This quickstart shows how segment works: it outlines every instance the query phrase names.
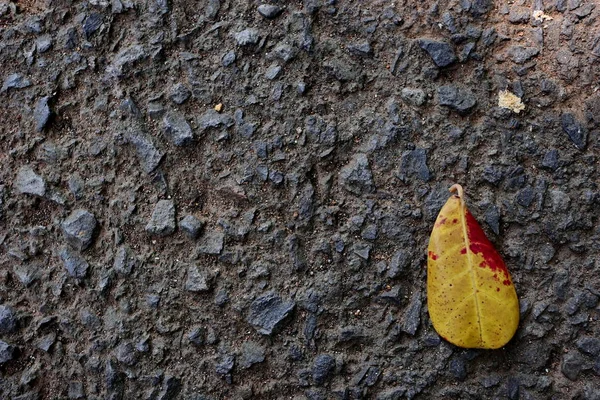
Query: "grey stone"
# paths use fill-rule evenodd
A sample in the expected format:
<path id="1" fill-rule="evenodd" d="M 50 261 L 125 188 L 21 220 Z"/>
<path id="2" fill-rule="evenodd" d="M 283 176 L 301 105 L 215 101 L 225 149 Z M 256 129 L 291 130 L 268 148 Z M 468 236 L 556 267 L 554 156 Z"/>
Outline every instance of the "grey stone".
<path id="1" fill-rule="evenodd" d="M 13 332 L 17 326 L 17 322 L 12 308 L 8 306 L 4 305 L 0 305 L 0 333 L 5 334 Z"/>
<path id="2" fill-rule="evenodd" d="M 198 247 L 198 252 L 200 253 L 218 255 L 216 254 L 220 254 L 223 249 L 224 245 L 224 232 L 216 230 L 212 230 L 204 233 L 200 240 Z"/>
<path id="3" fill-rule="evenodd" d="M 408 252 L 404 250 L 398 250 L 393 256 L 390 262 L 388 271 L 387 276 L 392 279 L 397 278 L 405 271 L 408 266 L 410 262 L 410 256 Z"/>
<path id="4" fill-rule="evenodd" d="M 35 130 L 40 133 L 46 126 L 52 114 L 49 106 L 50 96 L 44 96 L 37 101 L 35 106 L 33 115 L 35 122 Z"/>
<path id="5" fill-rule="evenodd" d="M 279 75 L 282 69 L 282 67 L 276 64 L 274 64 L 269 67 L 265 73 L 265 77 L 266 79 L 271 80 L 276 79 Z"/>
<path id="6" fill-rule="evenodd" d="M 135 350 L 135 348 L 131 342 L 124 342 L 119 345 L 116 350 L 115 355 L 118 361 L 123 364 L 127 366 L 134 366 L 137 362 L 137 356 Z"/>
<path id="7" fill-rule="evenodd" d="M 226 128 L 234 125 L 234 119 L 230 115 L 224 114 L 218 112 L 213 109 L 209 109 L 202 115 L 198 119 L 198 125 L 201 130 L 205 130 L 209 128 L 219 128 L 224 127 Z"/>
<path id="8" fill-rule="evenodd" d="M 50 35 L 46 34 L 47 35 L 42 35 L 37 37 L 36 42 L 36 47 L 38 52 L 40 53 L 44 53 L 49 50 L 52 46 L 53 43 L 52 38 Z"/>
<path id="9" fill-rule="evenodd" d="M 262 4 L 258 6 L 257 10 L 259 14 L 265 18 L 270 19 L 274 19 L 280 15 L 282 13 L 283 9 L 280 7 L 275 5 L 267 4 Z"/>
<path id="10" fill-rule="evenodd" d="M 403 88 L 401 92 L 401 98 L 407 103 L 411 105 L 418 106 L 422 106 L 426 100 L 426 96 L 425 92 L 421 89 L 407 88 Z"/>
<path id="11" fill-rule="evenodd" d="M 469 113 L 476 105 L 476 99 L 473 93 L 469 90 L 453 85 L 446 85 L 438 88 L 438 100 L 440 105 L 449 107 L 462 115 Z"/>
<path id="12" fill-rule="evenodd" d="M 229 374 L 232 370 L 234 366 L 235 362 L 235 356 L 230 354 L 226 354 L 221 357 L 221 359 L 217 364 L 215 369 L 217 373 L 221 375 L 225 375 Z"/>
<path id="13" fill-rule="evenodd" d="M 282 327 L 287 319 L 295 309 L 296 304 L 293 300 L 286 301 L 282 300 L 280 296 L 274 292 L 268 292 L 258 297 L 251 303 L 249 312 L 246 319 L 248 323 L 252 325 L 258 332 L 264 335 L 271 335 L 277 333 Z"/>
<path id="14" fill-rule="evenodd" d="M 496 235 L 499 235 L 500 223 L 500 213 L 498 207 L 492 204 L 486 209 L 484 216 L 485 220 L 487 224 L 492 230 Z"/>
<path id="15" fill-rule="evenodd" d="M 234 35 L 236 41 L 239 46 L 244 46 L 253 45 L 257 44 L 260 38 L 260 35 L 258 30 L 252 28 L 248 28 Z"/>
<path id="16" fill-rule="evenodd" d="M 196 239 L 200 235 L 201 231 L 204 226 L 204 222 L 192 215 L 186 215 L 179 223 L 180 230 L 184 232 L 188 237 L 192 239 Z"/>
<path id="17" fill-rule="evenodd" d="M 208 284 L 208 280 L 206 275 L 204 272 L 200 271 L 199 267 L 195 265 L 190 265 L 187 270 L 185 285 L 185 290 L 195 293 L 200 293 L 208 291 L 210 288 Z"/>
<path id="18" fill-rule="evenodd" d="M 197 346 L 201 346 L 205 344 L 205 341 L 206 331 L 204 328 L 200 327 L 194 327 L 187 335 L 187 339 L 193 344 Z"/>
<path id="19" fill-rule="evenodd" d="M 69 275 L 77 279 L 83 279 L 87 275 L 87 271 L 89 267 L 88 262 L 80 255 L 69 247 L 63 247 L 59 254 L 67 271 L 68 271 Z"/>
<path id="20" fill-rule="evenodd" d="M 46 192 L 46 184 L 44 180 L 40 175 L 36 174 L 30 166 L 24 166 L 19 169 L 16 178 L 16 188 L 19 193 L 26 194 L 30 194 L 40 196 L 44 196 Z"/>
<path id="21" fill-rule="evenodd" d="M 427 163 L 427 154 L 425 149 L 416 149 L 407 151 L 402 154 L 399 179 L 406 180 L 407 177 L 414 177 L 426 182 L 430 180 L 431 176 Z"/>
<path id="22" fill-rule="evenodd" d="M 150 173 L 156 169 L 164 156 L 164 153 L 156 148 L 153 143 L 147 135 L 141 131 L 137 130 L 126 133 L 126 138 L 127 142 L 133 145 L 136 151 L 137 156 L 143 169 L 146 173 Z"/>
<path id="23" fill-rule="evenodd" d="M 298 52 L 296 48 L 291 45 L 287 43 L 279 43 L 273 50 L 273 55 L 277 58 L 287 63 L 288 62 L 295 58 Z"/>
<path id="24" fill-rule="evenodd" d="M 319 386 L 324 384 L 333 374 L 335 370 L 336 362 L 332 356 L 328 354 L 323 354 L 316 357 L 313 363 L 312 370 L 311 370 L 314 383 Z"/>
<path id="25" fill-rule="evenodd" d="M 417 41 L 421 48 L 427 52 L 434 62 L 438 67 L 445 67 L 450 65 L 456 62 L 457 58 L 455 53 L 453 49 L 449 43 L 427 39 L 421 39 Z"/>
<path id="26" fill-rule="evenodd" d="M 2 340 L 0 340 L 0 365 L 5 363 L 13 359 L 15 350 L 13 346 L 10 345 Z"/>
<path id="27" fill-rule="evenodd" d="M 67 394 L 69 399 L 81 399 L 85 397 L 85 394 L 82 382 L 76 381 L 71 381 L 68 385 L 68 389 Z"/>
<path id="28" fill-rule="evenodd" d="M 595 357 L 600 355 L 600 339 L 596 337 L 586 336 L 579 337 L 576 342 L 576 345 L 579 350 L 584 353 Z M 1 311 L 0 314 L 1 316 Z"/>
<path id="29" fill-rule="evenodd" d="M 265 358 L 265 349 L 257 343 L 252 341 L 244 342 L 241 350 L 240 365 L 242 368 L 247 369 L 251 367 L 252 365 L 263 362 Z"/>
<path id="30" fill-rule="evenodd" d="M 544 168 L 549 170 L 554 171 L 559 168 L 559 159 L 558 152 L 555 148 L 546 152 L 542 160 L 541 165 Z"/>
<path id="31" fill-rule="evenodd" d="M 234 51 L 232 50 L 231 50 L 224 55 L 221 60 L 223 66 L 226 67 L 230 66 L 232 64 L 236 61 L 236 55 Z"/>
<path id="32" fill-rule="evenodd" d="M 511 46 L 508 50 L 508 55 L 512 60 L 514 62 L 518 64 L 522 64 L 528 61 L 539 54 L 539 49 L 534 47 L 516 46 Z"/>
<path id="33" fill-rule="evenodd" d="M 368 159 L 366 155 L 362 153 L 357 153 L 352 158 L 347 165 L 342 168 L 339 175 L 339 178 L 342 185 L 346 190 L 356 195 L 360 195 L 374 191 L 374 185 L 372 173 L 370 169 Z"/>
<path id="34" fill-rule="evenodd" d="M 414 336 L 417 330 L 420 323 L 420 314 L 422 305 L 421 296 L 421 292 L 414 292 L 410 300 L 409 304 L 405 310 L 400 326 L 400 329 L 404 332 L 408 333 L 409 335 Z"/>
<path id="35" fill-rule="evenodd" d="M 61 223 L 61 228 L 66 239 L 69 244 L 79 251 L 83 251 L 90 247 L 93 241 L 95 231 L 97 226 L 97 222 L 93 214 L 85 210 L 79 209 L 74 211 Z"/>
<path id="36" fill-rule="evenodd" d="M 191 92 L 184 84 L 180 83 L 176 83 L 171 89 L 169 97 L 176 104 L 180 105 L 186 102 L 191 96 Z"/>
<path id="37" fill-rule="evenodd" d="M 584 360 L 580 355 L 574 352 L 567 352 L 563 357 L 561 365 L 561 372 L 569 379 L 573 381 L 577 380 L 579 375 L 583 369 Z"/>
<path id="38" fill-rule="evenodd" d="M 350 53 L 356 56 L 365 57 L 370 57 L 373 55 L 373 51 L 371 45 L 367 42 L 361 42 L 357 43 L 354 43 L 347 45 L 347 48 Z"/>
<path id="39" fill-rule="evenodd" d="M 467 375 L 466 365 L 464 359 L 461 357 L 457 357 L 450 360 L 449 367 L 450 372 L 456 379 L 460 381 L 464 381 Z"/>
<path id="40" fill-rule="evenodd" d="M 575 118 L 573 114 L 569 113 L 563 113 L 561 116 L 561 124 L 563 131 L 567 134 L 569 138 L 575 145 L 577 149 L 582 150 L 586 148 L 587 142 L 587 129 Z"/>
<path id="41" fill-rule="evenodd" d="M 126 276 L 130 275 L 136 265 L 137 261 L 132 251 L 128 246 L 124 245 L 119 247 L 116 253 L 114 260 L 113 267 L 116 272 L 121 275 Z"/>
<path id="42" fill-rule="evenodd" d="M 173 200 L 160 200 L 156 205 L 149 221 L 145 228 L 146 232 L 152 235 L 167 236 L 173 233 L 176 227 L 175 212 L 175 206 Z"/>
<path id="43" fill-rule="evenodd" d="M 188 146 L 193 140 L 193 134 L 192 129 L 186 120 L 184 115 L 176 111 L 172 111 L 165 114 L 163 121 L 165 135 L 175 146 Z"/>
<path id="44" fill-rule="evenodd" d="M 221 4 L 220 0 L 208 0 L 207 4 L 204 11 L 204 15 L 210 20 L 214 20 L 217 16 L 221 6 Z"/>
<path id="45" fill-rule="evenodd" d="M 83 30 L 86 37 L 88 39 L 100 28 L 103 22 L 103 18 L 102 14 L 97 13 L 93 12 L 84 20 L 83 25 Z"/>
<path id="46" fill-rule="evenodd" d="M 26 78 L 22 75 L 18 73 L 12 73 L 6 77 L 0 90 L 0 94 L 6 92 L 10 89 L 20 89 L 25 88 L 31 86 L 30 80 Z"/>
<path id="47" fill-rule="evenodd" d="M 49 352 L 50 349 L 54 343 L 55 343 L 57 334 L 54 332 L 52 332 L 42 337 L 36 342 L 35 346 L 45 352 Z"/>
<path id="48" fill-rule="evenodd" d="M 183 387 L 182 383 L 180 379 L 173 376 L 168 376 L 168 375 L 163 378 L 162 389 L 158 395 L 157 400 L 177 400 L 179 395 Z"/>
<path id="49" fill-rule="evenodd" d="M 116 77 L 121 77 L 134 65 L 140 61 L 147 57 L 147 53 L 142 45 L 132 45 L 125 48 L 118 53 L 113 60 L 106 70 L 109 75 Z"/>

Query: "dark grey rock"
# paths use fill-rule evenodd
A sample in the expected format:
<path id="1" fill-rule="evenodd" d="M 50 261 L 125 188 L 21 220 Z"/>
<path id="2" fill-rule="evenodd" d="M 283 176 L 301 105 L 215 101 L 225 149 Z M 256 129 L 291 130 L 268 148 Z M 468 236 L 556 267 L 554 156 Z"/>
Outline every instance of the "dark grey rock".
<path id="1" fill-rule="evenodd" d="M 176 83 L 171 89 L 169 97 L 174 103 L 180 105 L 186 102 L 191 96 L 191 92 L 184 84 L 180 83 Z"/>
<path id="2" fill-rule="evenodd" d="M 358 43 L 352 43 L 348 45 L 347 46 L 348 51 L 352 54 L 356 56 L 363 57 L 370 57 L 373 55 L 373 51 L 371 45 L 367 42 L 360 42 Z"/>
<path id="3" fill-rule="evenodd" d="M 133 145 L 136 151 L 136 153 L 144 171 L 149 174 L 156 169 L 164 156 L 163 152 L 157 149 L 149 137 L 141 131 L 136 130 L 127 133 L 126 138 L 127 142 Z"/>
<path id="4" fill-rule="evenodd" d="M 457 58 L 455 53 L 452 47 L 449 43 L 427 39 L 419 39 L 418 43 L 421 48 L 427 52 L 434 62 L 438 67 L 446 67 L 456 62 Z"/>
<path id="5" fill-rule="evenodd" d="M 85 397 L 85 394 L 82 382 L 76 381 L 71 381 L 70 383 L 69 381 L 67 393 L 69 399 L 81 399 Z"/>
<path id="6" fill-rule="evenodd" d="M 57 334 L 54 332 L 53 332 L 41 337 L 38 341 L 37 339 L 35 346 L 45 352 L 49 352 L 50 349 L 54 343 L 55 343 Z"/>
<path id="7" fill-rule="evenodd" d="M 111 76 L 119 78 L 123 76 L 133 66 L 148 56 L 143 46 L 137 44 L 126 47 L 115 56 L 111 64 L 108 65 L 106 71 Z"/>
<path id="8" fill-rule="evenodd" d="M 430 171 L 427 165 L 427 154 L 425 149 L 416 149 L 414 150 L 407 151 L 402 154 L 399 178 L 404 181 L 406 181 L 408 177 L 414 177 L 426 182 L 430 180 L 431 176 Z"/>
<path id="9" fill-rule="evenodd" d="M 279 75 L 282 69 L 282 67 L 276 64 L 274 64 L 269 67 L 265 73 L 265 78 L 269 80 L 273 80 L 277 78 Z"/>
<path id="10" fill-rule="evenodd" d="M 213 230 L 209 231 L 207 230 L 201 238 L 197 249 L 199 253 L 210 254 L 216 255 L 220 254 L 223 249 L 224 245 L 224 232 L 217 230 Z"/>
<path id="11" fill-rule="evenodd" d="M 208 109 L 203 115 L 198 118 L 198 125 L 201 130 L 205 130 L 209 128 L 219 128 L 224 127 L 226 128 L 234 125 L 234 119 L 230 115 L 224 114 L 218 112 L 213 109 Z"/>
<path id="12" fill-rule="evenodd" d="M 179 395 L 183 387 L 181 380 L 179 378 L 172 376 L 165 376 L 163 380 L 161 392 L 158 395 L 157 400 L 177 400 Z"/>
<path id="13" fill-rule="evenodd" d="M 580 355 L 575 352 L 567 352 L 563 357 L 561 365 L 561 370 L 563 374 L 569 379 L 573 381 L 577 380 L 584 366 L 584 359 Z"/>
<path id="14" fill-rule="evenodd" d="M 556 149 L 552 149 L 545 153 L 545 154 L 540 165 L 544 168 L 549 170 L 554 171 L 559 168 L 559 159 L 558 152 Z"/>
<path id="15" fill-rule="evenodd" d="M 114 260 L 113 267 L 116 272 L 121 275 L 125 276 L 129 276 L 133 271 L 136 265 L 137 261 L 133 252 L 128 246 L 124 245 L 119 247 L 116 253 Z"/>
<path id="16" fill-rule="evenodd" d="M 68 271 L 69 275 L 77 279 L 83 279 L 87 275 L 87 271 L 89 267 L 88 262 L 84 258 L 69 247 L 63 247 L 59 254 L 67 271 Z"/>
<path id="17" fill-rule="evenodd" d="M 296 304 L 293 300 L 286 301 L 282 300 L 280 296 L 274 292 L 269 292 L 260 296 L 253 301 L 246 319 L 248 323 L 252 325 L 258 332 L 264 335 L 271 335 L 277 333 L 282 327 L 286 320 L 291 314 L 295 308 Z"/>
<path id="18" fill-rule="evenodd" d="M 200 234 L 204 226 L 204 222 L 192 215 L 186 215 L 179 223 L 179 229 L 185 233 L 190 239 L 196 239 Z"/>
<path id="19" fill-rule="evenodd" d="M 333 374 L 335 370 L 336 363 L 335 358 L 328 354 L 323 354 L 316 357 L 313 363 L 312 370 L 311 370 L 314 383 L 319 386 L 324 384 Z"/>
<path id="20" fill-rule="evenodd" d="M 8 306 L 4 305 L 0 305 L 0 333 L 5 334 L 13 332 L 17 326 L 17 321 L 12 308 Z"/>
<path id="21" fill-rule="evenodd" d="M 238 33 L 234 36 L 237 43 L 240 46 L 256 45 L 260 39 L 260 35 L 258 29 L 248 28 Z"/>
<path id="22" fill-rule="evenodd" d="M 499 235 L 500 223 L 500 213 L 498 208 L 492 203 L 486 210 L 484 216 L 485 220 L 488 225 L 496 235 Z"/>
<path id="23" fill-rule="evenodd" d="M 233 369 L 235 362 L 235 356 L 230 354 L 226 354 L 221 357 L 221 359 L 217 364 L 215 369 L 218 374 L 222 375 L 226 375 L 230 373 Z"/>
<path id="24" fill-rule="evenodd" d="M 137 358 L 136 351 L 134 345 L 130 342 L 124 342 L 119 345 L 116 350 L 115 355 L 118 361 L 123 364 L 127 366 L 134 366 L 137 362 Z"/>
<path id="25" fill-rule="evenodd" d="M 163 121 L 165 135 L 175 146 L 188 146 L 193 140 L 193 134 L 192 129 L 186 120 L 184 115 L 176 111 L 172 111 L 165 114 Z"/>
<path id="26" fill-rule="evenodd" d="M 265 18 L 270 19 L 274 19 L 280 15 L 283 11 L 284 10 L 280 7 L 275 5 L 267 4 L 262 4 L 258 6 L 257 10 L 259 14 Z"/>
<path id="27" fill-rule="evenodd" d="M 231 50 L 224 55 L 221 60 L 223 66 L 226 67 L 230 66 L 232 64 L 236 61 L 236 55 L 234 51 L 232 50 Z"/>
<path id="28" fill-rule="evenodd" d="M 35 130 L 40 133 L 46 126 L 52 114 L 49 104 L 51 97 L 49 96 L 44 96 L 37 101 L 35 106 L 33 115 L 35 122 Z"/>
<path id="29" fill-rule="evenodd" d="M 490 9 L 491 9 L 493 4 L 492 0 L 473 0 L 471 3 L 470 11 L 473 16 L 478 17 L 482 16 L 488 13 Z"/>
<path id="30" fill-rule="evenodd" d="M 577 348 L 582 352 L 591 356 L 596 356 L 600 355 L 600 339 L 596 337 L 587 336 L 583 336 L 577 339 L 576 344 Z M 1 317 L 0 318 L 0 324 L 1 322 Z M 1 315 L 1 311 L 0 314 Z"/>
<path id="31" fill-rule="evenodd" d="M 398 250 L 393 256 L 390 262 L 388 271 L 387 276 L 392 279 L 397 278 L 405 271 L 409 264 L 411 259 L 410 255 L 407 251 L 403 250 Z"/>
<path id="32" fill-rule="evenodd" d="M 451 359 L 448 367 L 450 372 L 456 379 L 460 381 L 464 381 L 467 375 L 466 365 L 464 359 L 460 357 L 455 358 Z"/>
<path id="33" fill-rule="evenodd" d="M 365 227 L 361 233 L 362 238 L 368 240 L 375 240 L 377 237 L 378 230 L 377 229 L 377 225 L 373 224 L 370 224 Z"/>
<path id="34" fill-rule="evenodd" d="M 352 158 L 347 165 L 342 168 L 339 175 L 339 178 L 342 185 L 346 190 L 356 195 L 361 195 L 365 193 L 371 193 L 374 189 L 374 185 L 372 173 L 369 164 L 367 156 L 362 153 L 357 153 Z"/>
<path id="35" fill-rule="evenodd" d="M 507 390 L 507 398 L 511 400 L 518 400 L 520 397 L 520 385 L 519 381 L 515 378 L 510 378 L 508 379 L 506 388 Z"/>
<path id="36" fill-rule="evenodd" d="M 539 54 L 539 49 L 534 47 L 516 46 L 511 46 L 508 50 L 508 54 L 512 61 L 518 64 L 522 64 L 528 61 Z"/>
<path id="37" fill-rule="evenodd" d="M 462 115 L 469 113 L 476 105 L 476 99 L 474 95 L 470 90 L 453 85 L 446 85 L 438 88 L 438 100 L 440 105 L 449 107 Z"/>
<path id="38" fill-rule="evenodd" d="M 2 340 L 0 340 L 0 365 L 5 363 L 13 359 L 15 351 L 15 348 Z"/>
<path id="39" fill-rule="evenodd" d="M 403 88 L 401 92 L 401 98 L 408 104 L 416 106 L 422 106 L 426 101 L 426 96 L 425 92 L 421 89 L 409 88 Z"/>
<path id="40" fill-rule="evenodd" d="M 348 60 L 334 58 L 323 62 L 323 66 L 326 72 L 330 75 L 336 79 L 341 82 L 357 82 L 361 78 L 362 74 L 360 66 Z"/>
<path id="41" fill-rule="evenodd" d="M 86 37 L 88 39 L 100 28 L 103 22 L 103 18 L 102 14 L 97 13 L 93 12 L 83 21 L 83 30 Z"/>
<path id="42" fill-rule="evenodd" d="M 187 335 L 188 340 L 193 344 L 197 346 L 203 346 L 205 343 L 206 330 L 204 328 L 200 327 L 194 327 Z"/>
<path id="43" fill-rule="evenodd" d="M 298 52 L 297 48 L 296 48 L 291 45 L 287 43 L 279 43 L 273 50 L 273 55 L 277 58 L 287 63 L 295 58 Z"/>
<path id="44" fill-rule="evenodd" d="M 149 221 L 145 228 L 146 232 L 153 235 L 163 236 L 167 236 L 173 233 L 176 227 L 175 212 L 175 206 L 173 200 L 160 200 L 156 205 Z"/>
<path id="45" fill-rule="evenodd" d="M 185 290 L 195 293 L 200 293 L 208 291 L 210 289 L 207 276 L 197 265 L 190 265 L 187 270 L 185 285 Z"/>
<path id="46" fill-rule="evenodd" d="M 46 192 L 46 184 L 44 180 L 40 175 L 36 174 L 30 166 L 24 166 L 19 169 L 16 178 L 16 188 L 19 193 L 26 194 L 30 194 L 38 196 L 44 196 Z"/>
<path id="47" fill-rule="evenodd" d="M 421 294 L 420 292 L 415 291 L 411 297 L 408 307 L 406 308 L 400 325 L 400 329 L 404 332 L 410 334 L 408 335 L 414 336 L 419 326 L 420 322 L 420 314 L 422 305 Z"/>
<path id="48" fill-rule="evenodd" d="M 0 90 L 0 94 L 6 92 L 10 89 L 20 89 L 25 88 L 31 86 L 31 81 L 22 75 L 18 73 L 13 73 L 6 77 Z"/>
<path id="49" fill-rule="evenodd" d="M 587 142 L 587 129 L 578 121 L 576 119 L 573 114 L 569 113 L 563 113 L 561 116 L 561 124 L 563 131 L 567 134 L 569 138 L 575 145 L 577 149 L 582 150 L 586 148 Z"/>
<path id="50" fill-rule="evenodd" d="M 36 40 L 36 47 L 38 52 L 40 53 L 44 53 L 49 50 L 52 46 L 53 43 L 52 38 L 50 35 L 40 35 Z"/>
<path id="51" fill-rule="evenodd" d="M 217 17 L 218 13 L 220 10 L 221 4 L 220 0 L 208 0 L 207 4 L 204 11 L 204 14 L 208 20 L 213 20 Z"/>
<path id="52" fill-rule="evenodd" d="M 92 244 L 97 226 L 97 222 L 93 214 L 92 214 L 86 210 L 79 209 L 74 211 L 61 223 L 61 228 L 67 242 L 72 246 L 79 251 L 86 250 Z"/>
<path id="53" fill-rule="evenodd" d="M 241 368 L 247 369 L 251 367 L 252 365 L 263 362 L 265 358 L 265 348 L 261 346 L 255 342 L 249 341 L 242 344 L 240 363 Z"/>

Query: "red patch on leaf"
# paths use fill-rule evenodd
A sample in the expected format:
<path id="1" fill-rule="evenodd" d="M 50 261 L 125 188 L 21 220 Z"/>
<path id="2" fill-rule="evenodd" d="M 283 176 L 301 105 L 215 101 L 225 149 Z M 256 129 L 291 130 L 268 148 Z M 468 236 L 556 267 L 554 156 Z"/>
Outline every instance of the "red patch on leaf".
<path id="1" fill-rule="evenodd" d="M 504 262 L 491 243 L 487 238 L 484 232 L 470 212 L 467 210 L 466 214 L 467 230 L 470 243 L 470 250 L 474 253 L 482 255 L 485 261 L 485 265 L 479 265 L 482 267 L 487 266 L 492 272 L 496 273 L 501 272 L 507 278 L 509 275 Z"/>
<path id="2" fill-rule="evenodd" d="M 446 217 L 442 217 L 435 225 L 437 227 L 441 226 L 441 225 L 445 224 L 445 223 L 447 219 Z"/>
<path id="3" fill-rule="evenodd" d="M 454 224 L 458 223 L 458 219 L 454 218 L 456 219 L 453 219 L 452 223 Z"/>
<path id="4" fill-rule="evenodd" d="M 502 283 L 504 284 L 502 285 L 509 286 L 511 285 L 511 281 L 508 279 L 504 280 Z"/>
<path id="5" fill-rule="evenodd" d="M 500 290 L 499 286 L 498 288 L 497 286 L 496 291 L 499 292 Z"/>
<path id="6" fill-rule="evenodd" d="M 434 251 L 429 251 L 428 254 L 431 259 L 434 260 L 434 261 L 438 259 L 438 255 L 433 252 Z"/>
<path id="7" fill-rule="evenodd" d="M 462 254 L 466 254 L 467 250 L 466 248 L 462 248 L 460 252 Z"/>

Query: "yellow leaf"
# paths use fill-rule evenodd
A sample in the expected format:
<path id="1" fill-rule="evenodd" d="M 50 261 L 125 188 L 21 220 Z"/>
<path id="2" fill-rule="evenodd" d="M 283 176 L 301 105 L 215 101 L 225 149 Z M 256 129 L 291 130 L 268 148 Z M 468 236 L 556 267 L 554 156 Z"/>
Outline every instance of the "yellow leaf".
<path id="1" fill-rule="evenodd" d="M 496 349 L 504 346 L 513 336 L 519 324 L 519 307 L 517 295 L 510 275 L 502 259 L 465 205 L 462 187 L 454 184 L 449 190 L 458 192 L 448 199 L 438 216 L 429 241 L 427 279 L 427 302 L 429 312 L 434 328 L 442 338 L 460 347 L 469 348 Z"/>

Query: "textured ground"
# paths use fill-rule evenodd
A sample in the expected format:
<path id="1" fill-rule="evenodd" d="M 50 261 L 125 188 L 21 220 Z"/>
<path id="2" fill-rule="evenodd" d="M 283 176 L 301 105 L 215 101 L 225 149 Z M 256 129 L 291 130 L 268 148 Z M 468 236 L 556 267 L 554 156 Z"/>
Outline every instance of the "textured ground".
<path id="1" fill-rule="evenodd" d="M 0 4 L 0 394 L 12 399 L 301 399 L 421 398 L 600 399 L 600 164 L 600 5 L 591 0 L 521 1 L 355 1 L 311 0 L 265 4 L 253 1 L 31 0 Z M 433 221 L 455 181 L 465 186 L 470 208 L 508 264 L 521 302 L 521 326 L 507 347 L 495 351 L 461 350 L 438 338 L 426 311 L 426 247 Z"/>

